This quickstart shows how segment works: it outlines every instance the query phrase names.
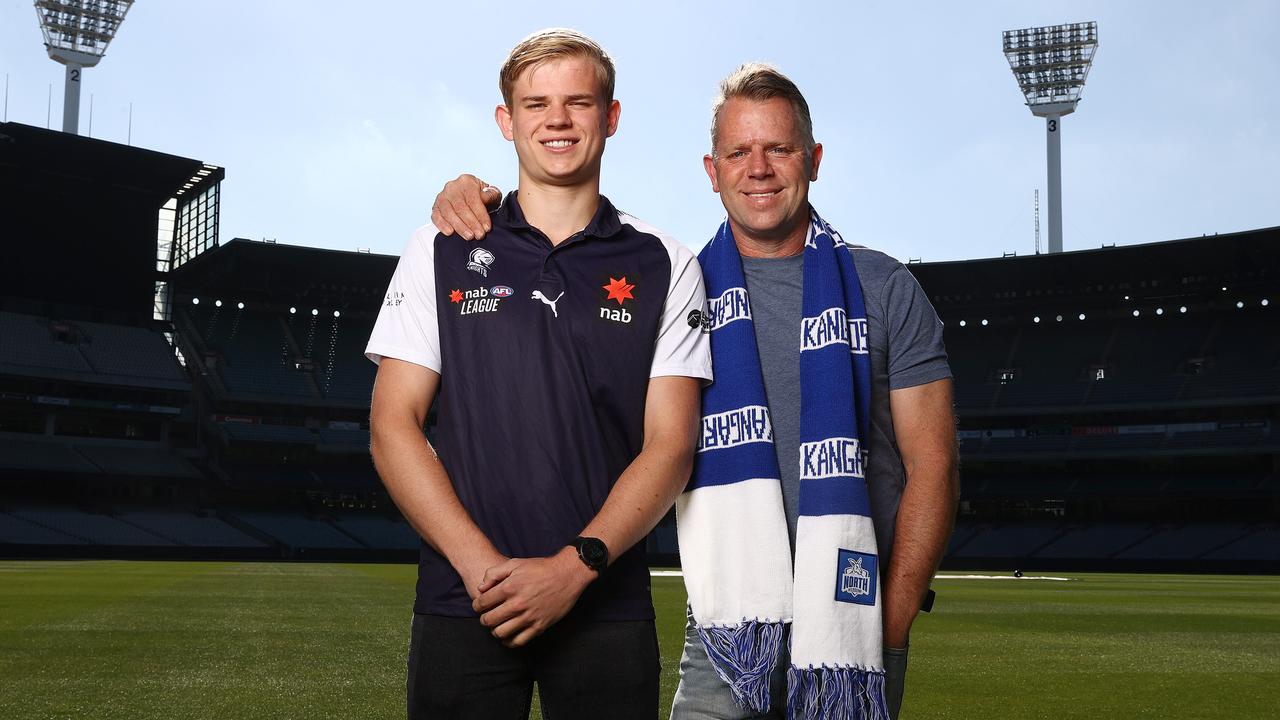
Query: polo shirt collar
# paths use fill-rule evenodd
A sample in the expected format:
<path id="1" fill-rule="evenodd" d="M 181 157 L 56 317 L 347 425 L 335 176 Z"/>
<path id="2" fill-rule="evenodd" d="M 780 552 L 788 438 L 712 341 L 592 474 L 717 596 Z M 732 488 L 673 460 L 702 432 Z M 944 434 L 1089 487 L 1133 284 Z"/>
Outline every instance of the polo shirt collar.
<path id="1" fill-rule="evenodd" d="M 622 228 L 617 211 L 607 197 L 600 195 L 598 207 L 593 217 L 584 230 L 584 235 L 599 238 L 608 238 L 617 234 Z M 495 221 L 511 230 L 534 229 L 527 221 L 517 199 L 517 190 L 507 194 L 499 207 L 494 213 Z"/>

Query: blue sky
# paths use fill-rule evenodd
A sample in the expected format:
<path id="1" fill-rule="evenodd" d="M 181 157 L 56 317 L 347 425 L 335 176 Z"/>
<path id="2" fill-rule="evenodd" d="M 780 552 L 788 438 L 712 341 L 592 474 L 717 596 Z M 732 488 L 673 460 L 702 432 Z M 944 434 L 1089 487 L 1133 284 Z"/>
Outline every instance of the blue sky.
<path id="1" fill-rule="evenodd" d="M 465 169 L 510 190 L 515 179 L 515 155 L 493 124 L 497 70 L 511 46 L 532 30 L 555 25 L 578 28 L 599 40 L 618 62 L 622 123 L 606 152 L 603 189 L 617 205 L 697 248 L 710 237 L 724 213 L 702 170 L 710 105 L 718 79 L 744 60 L 770 60 L 797 81 L 810 103 L 825 158 L 811 200 L 844 237 L 905 259 L 948 260 L 1033 253 L 1033 191 L 1045 188 L 1044 124 L 1028 112 L 999 47 L 1002 30 L 1066 22 L 1098 20 L 1100 46 L 1079 110 L 1063 120 L 1064 236 L 1067 250 L 1155 241 L 1280 225 L 1280 42 L 1280 2 L 835 2 L 453 3 L 379 3 L 222 0 L 204 3 L 139 0 L 101 64 L 85 73 L 80 132 L 87 132 L 91 94 L 94 137 L 124 143 L 133 103 L 133 144 L 225 166 L 221 237 L 273 238 L 282 243 L 399 253 L 441 184 Z M 31 2 L 0 0 L 0 72 L 9 76 L 8 120 L 45 126 L 49 84 L 53 85 L 52 127 L 60 127 L 63 68 L 47 59 Z"/>

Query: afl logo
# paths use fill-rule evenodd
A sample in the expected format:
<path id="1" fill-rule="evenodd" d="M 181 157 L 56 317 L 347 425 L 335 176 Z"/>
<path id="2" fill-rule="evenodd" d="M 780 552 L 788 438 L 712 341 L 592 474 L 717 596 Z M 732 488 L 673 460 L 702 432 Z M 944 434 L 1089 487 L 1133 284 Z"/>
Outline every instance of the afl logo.
<path id="1" fill-rule="evenodd" d="M 478 273 L 487 278 L 488 268 L 494 263 L 496 259 L 493 253 L 483 248 L 476 248 L 470 254 L 467 269 Z"/>
<path id="2" fill-rule="evenodd" d="M 510 287 L 506 286 L 495 286 L 490 289 L 491 296 L 499 298 L 504 298 L 509 297 L 514 294 L 514 290 Z"/>

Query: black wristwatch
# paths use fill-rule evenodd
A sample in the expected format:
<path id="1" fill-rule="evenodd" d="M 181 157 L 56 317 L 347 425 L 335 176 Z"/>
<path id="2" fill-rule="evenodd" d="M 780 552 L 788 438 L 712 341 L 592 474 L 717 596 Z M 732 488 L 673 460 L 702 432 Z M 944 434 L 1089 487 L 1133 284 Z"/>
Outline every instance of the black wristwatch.
<path id="1" fill-rule="evenodd" d="M 586 566 L 600 574 L 607 568 L 609 559 L 609 551 L 604 542 L 597 538 L 580 536 L 575 538 L 570 545 L 576 549 L 578 556 Z"/>

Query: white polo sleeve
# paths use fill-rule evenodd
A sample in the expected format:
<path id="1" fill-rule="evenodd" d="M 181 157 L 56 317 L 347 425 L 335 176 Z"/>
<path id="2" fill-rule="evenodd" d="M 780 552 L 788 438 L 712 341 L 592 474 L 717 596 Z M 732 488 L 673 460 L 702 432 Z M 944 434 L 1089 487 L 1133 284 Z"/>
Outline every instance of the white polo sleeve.
<path id="1" fill-rule="evenodd" d="M 428 224 L 415 231 L 399 261 L 386 293 L 364 354 L 377 365 L 384 358 L 392 358 L 417 364 L 439 373 L 441 369 L 441 359 L 434 262 L 434 244 L 438 231 L 433 225 Z"/>
<path id="2" fill-rule="evenodd" d="M 673 239 L 660 235 L 671 259 L 672 272 L 668 293 L 665 301 L 649 377 L 670 376 L 683 376 L 703 379 L 709 384 L 713 379 L 711 358 L 709 324 L 706 320 L 706 297 L 702 273 L 696 258 L 688 248 Z"/>

